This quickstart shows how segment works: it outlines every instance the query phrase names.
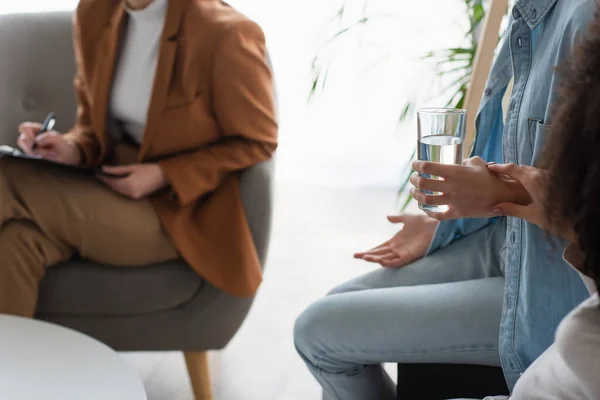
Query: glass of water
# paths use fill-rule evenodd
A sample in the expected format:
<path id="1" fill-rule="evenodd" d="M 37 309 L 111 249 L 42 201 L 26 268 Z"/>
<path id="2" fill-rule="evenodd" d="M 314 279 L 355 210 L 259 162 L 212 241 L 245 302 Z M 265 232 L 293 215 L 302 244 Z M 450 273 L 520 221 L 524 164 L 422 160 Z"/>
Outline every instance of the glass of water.
<path id="1" fill-rule="evenodd" d="M 418 160 L 447 164 L 456 164 L 461 165 L 463 157 L 463 144 L 465 137 L 466 115 L 466 110 L 445 108 L 424 108 L 417 111 L 418 129 Z M 448 210 L 448 206 L 433 206 L 419 203 L 419 208 L 429 212 L 443 212 Z M 434 176 L 427 174 L 421 174 L 423 177 L 432 179 L 443 180 L 443 178 Z M 424 193 L 431 195 L 440 195 L 443 193 L 438 192 L 424 191 Z"/>

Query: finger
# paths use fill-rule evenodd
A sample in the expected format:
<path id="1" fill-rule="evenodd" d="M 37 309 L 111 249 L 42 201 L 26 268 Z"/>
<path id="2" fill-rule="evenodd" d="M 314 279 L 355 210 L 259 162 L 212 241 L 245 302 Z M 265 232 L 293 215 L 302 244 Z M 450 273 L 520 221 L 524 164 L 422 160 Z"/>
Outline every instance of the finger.
<path id="1" fill-rule="evenodd" d="M 392 252 L 391 251 L 387 254 L 382 256 L 370 257 L 367 260 L 370 262 L 377 263 L 383 266 L 383 263 L 388 262 L 391 260 L 398 258 L 398 256 Z"/>
<path id="2" fill-rule="evenodd" d="M 32 122 L 24 122 L 19 125 L 18 129 L 19 133 L 24 134 L 32 138 L 34 137 L 40 132 L 41 128 L 41 124 Z"/>
<path id="3" fill-rule="evenodd" d="M 125 196 L 130 197 L 128 193 L 127 186 L 123 184 L 124 179 L 117 179 L 101 176 L 97 176 L 97 178 L 110 188 L 116 192 L 117 192 Z"/>
<path id="4" fill-rule="evenodd" d="M 390 241 L 388 240 L 380 245 L 373 248 L 369 250 L 362 252 L 355 253 L 354 257 L 357 258 L 361 258 L 370 252 L 374 250 L 379 249 L 383 247 L 388 246 Z"/>
<path id="5" fill-rule="evenodd" d="M 26 154 L 29 155 L 33 155 L 33 147 L 34 139 L 24 134 L 21 134 L 17 142 L 18 147 Z"/>
<path id="6" fill-rule="evenodd" d="M 418 172 L 422 174 L 427 174 L 444 178 L 450 178 L 455 176 L 464 167 L 462 166 L 451 164 L 444 164 L 431 162 L 421 161 L 414 161 L 412 165 L 413 169 Z"/>
<path id="7" fill-rule="evenodd" d="M 528 171 L 534 171 L 538 172 L 542 170 L 540 169 L 530 165 L 524 164 L 522 164 L 519 166 L 521 170 Z"/>
<path id="8" fill-rule="evenodd" d="M 496 175 L 501 181 L 506 182 L 512 184 L 516 184 L 520 185 L 520 183 L 519 182 L 508 175 L 502 174 L 496 174 Z"/>
<path id="9" fill-rule="evenodd" d="M 405 265 L 404 259 L 403 259 L 399 257 L 396 257 L 391 259 L 385 260 L 380 263 L 383 267 L 390 268 L 398 268 L 404 265 Z"/>
<path id="10" fill-rule="evenodd" d="M 363 258 L 366 261 L 380 264 L 383 260 L 385 260 L 396 257 L 394 253 L 390 250 L 389 252 L 383 255 L 376 256 L 372 256 L 368 255 Z"/>
<path id="11" fill-rule="evenodd" d="M 411 193 L 414 199 L 418 202 L 422 204 L 431 205 L 429 206 L 448 205 L 448 197 L 443 194 L 439 195 L 435 195 L 427 194 L 422 191 L 413 189 Z"/>
<path id="12" fill-rule="evenodd" d="M 512 163 L 504 164 L 492 163 L 488 163 L 487 166 L 488 168 L 496 173 L 506 173 L 511 172 L 519 168 L 518 164 Z"/>
<path id="13" fill-rule="evenodd" d="M 422 190 L 441 192 L 446 189 L 448 184 L 446 181 L 433 179 L 429 179 L 422 176 L 417 173 L 411 175 L 410 182 L 419 190 L 424 191 Z"/>
<path id="14" fill-rule="evenodd" d="M 380 256 L 374 256 L 364 255 L 366 256 L 359 258 L 361 259 L 368 262 L 375 263 L 379 263 L 379 261 L 378 260 L 382 257 Z M 389 255 L 390 255 L 394 254 L 390 252 Z"/>
<path id="15" fill-rule="evenodd" d="M 391 248 L 388 246 L 383 246 L 367 251 L 365 254 L 365 256 L 377 256 L 389 253 L 391 252 Z"/>
<path id="16" fill-rule="evenodd" d="M 19 131 L 25 129 L 36 129 L 41 130 L 42 124 L 35 122 L 34 122 L 27 121 L 20 124 L 19 125 Z"/>
<path id="17" fill-rule="evenodd" d="M 52 131 L 51 132 L 43 133 L 35 137 L 35 143 L 39 147 L 54 147 L 60 144 L 64 140 L 62 136 L 56 132 Z"/>
<path id="18" fill-rule="evenodd" d="M 405 221 L 406 216 L 402 214 L 398 215 L 396 215 L 388 216 L 387 218 L 389 222 L 394 223 L 404 223 Z"/>
<path id="19" fill-rule="evenodd" d="M 488 169 L 495 173 L 499 175 L 504 175 L 519 181 L 519 177 L 522 177 L 523 170 L 517 165 L 513 163 L 508 164 L 496 164 L 488 165 Z"/>
<path id="20" fill-rule="evenodd" d="M 526 180 L 530 180 L 533 182 L 542 180 L 542 181 L 548 177 L 547 174 L 548 171 L 535 167 L 527 165 L 520 165 L 519 169 L 520 169 L 519 173 L 523 176 L 522 181 L 526 183 Z"/>
<path id="21" fill-rule="evenodd" d="M 379 255 L 367 255 L 366 257 L 369 261 L 378 263 L 382 261 L 398 257 L 397 256 L 391 249 L 388 249 L 388 251 Z"/>

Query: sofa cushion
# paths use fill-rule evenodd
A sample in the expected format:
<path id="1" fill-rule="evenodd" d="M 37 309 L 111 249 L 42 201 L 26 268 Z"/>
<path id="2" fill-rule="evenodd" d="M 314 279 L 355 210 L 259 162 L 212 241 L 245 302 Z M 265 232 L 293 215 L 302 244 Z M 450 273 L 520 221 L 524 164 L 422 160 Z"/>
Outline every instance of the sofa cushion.
<path id="1" fill-rule="evenodd" d="M 191 268 L 181 261 L 170 262 L 142 267 L 118 267 L 102 266 L 86 260 L 74 260 L 48 269 L 46 277 L 42 280 L 39 293 L 38 313 L 66 315 L 94 315 L 117 316 L 135 315 L 159 312 L 179 307 L 188 302 L 202 289 L 204 282 Z"/>

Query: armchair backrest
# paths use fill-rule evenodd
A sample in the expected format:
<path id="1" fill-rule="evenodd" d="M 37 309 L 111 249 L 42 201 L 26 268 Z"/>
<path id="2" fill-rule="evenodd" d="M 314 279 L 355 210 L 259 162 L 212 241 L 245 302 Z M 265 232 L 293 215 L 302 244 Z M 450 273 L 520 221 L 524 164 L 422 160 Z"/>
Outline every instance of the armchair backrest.
<path id="1" fill-rule="evenodd" d="M 70 129 L 74 123 L 76 110 L 76 101 L 73 86 L 73 79 L 75 75 L 75 68 L 72 38 L 72 12 L 50 12 L 42 13 L 0 15 L 0 144 L 14 145 L 17 139 L 17 125 L 24 121 L 43 121 L 50 111 L 55 112 L 57 119 L 56 130 L 63 131 Z"/>

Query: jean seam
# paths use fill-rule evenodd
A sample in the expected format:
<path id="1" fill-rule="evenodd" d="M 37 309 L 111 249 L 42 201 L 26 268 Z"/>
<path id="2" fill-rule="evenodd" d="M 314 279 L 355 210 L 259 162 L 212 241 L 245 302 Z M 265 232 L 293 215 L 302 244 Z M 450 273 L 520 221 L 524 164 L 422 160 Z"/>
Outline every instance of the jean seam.
<path id="1" fill-rule="evenodd" d="M 336 396 L 337 400 L 342 400 L 341 396 L 338 393 L 335 387 L 323 373 L 323 371 L 318 367 L 318 363 L 314 366 L 317 368 L 317 372 L 322 379 L 326 382 L 329 387 L 330 391 Z"/>
<path id="2" fill-rule="evenodd" d="M 318 374 L 328 385 L 330 389 L 337 398 L 337 400 L 342 400 L 342 399 L 338 393 L 334 385 L 332 385 L 329 381 L 326 376 L 323 375 L 322 370 L 319 366 L 319 364 L 322 358 L 319 357 L 318 356 L 314 365 Z M 306 362 L 310 364 L 314 364 L 306 357 L 305 356 L 295 343 L 294 345 L 296 349 L 296 350 L 302 359 Z"/>
<path id="3" fill-rule="evenodd" d="M 498 346 L 491 346 L 489 347 L 463 348 L 447 349 L 416 351 L 401 351 L 397 352 L 389 351 L 383 351 L 379 352 L 375 351 L 364 352 L 358 351 L 332 352 L 328 353 L 327 356 L 345 354 L 378 354 L 401 355 L 410 355 L 419 354 L 423 355 L 436 354 L 442 354 L 455 352 L 462 353 L 472 352 L 476 353 L 493 352 L 498 352 Z M 319 366 L 326 356 L 326 355 L 316 357 L 314 365 L 320 373 L 324 370 Z"/>
<path id="4" fill-rule="evenodd" d="M 498 346 L 480 346 L 476 347 L 462 347 L 443 349 L 428 350 L 412 351 L 352 351 L 352 350 L 341 352 L 331 352 L 327 355 L 354 354 L 390 354 L 409 355 L 420 354 L 424 355 L 433 354 L 439 354 L 455 352 L 479 352 L 498 351 Z M 317 357 L 315 365 L 317 366 L 326 356 Z"/>

